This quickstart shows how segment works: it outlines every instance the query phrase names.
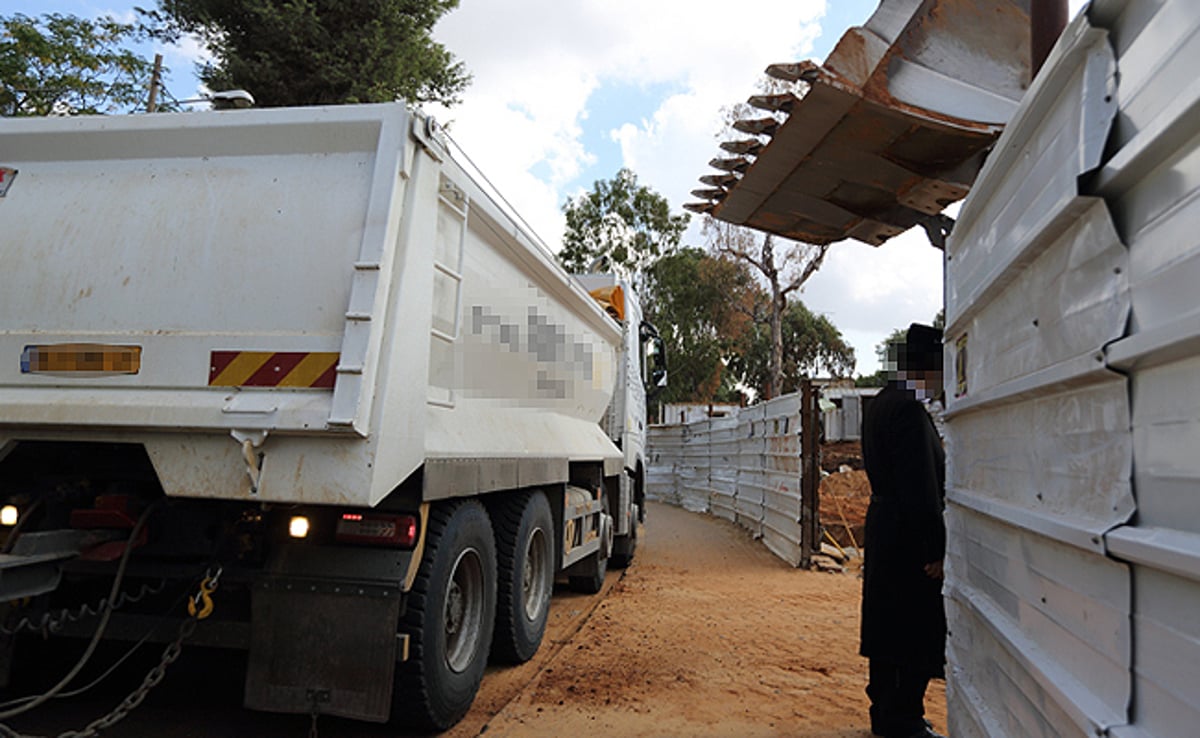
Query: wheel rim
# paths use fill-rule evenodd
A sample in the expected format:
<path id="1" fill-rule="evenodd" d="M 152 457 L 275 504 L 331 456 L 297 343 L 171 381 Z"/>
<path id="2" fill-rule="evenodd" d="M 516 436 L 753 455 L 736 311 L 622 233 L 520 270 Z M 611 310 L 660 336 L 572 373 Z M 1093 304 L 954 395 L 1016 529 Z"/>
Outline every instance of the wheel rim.
<path id="1" fill-rule="evenodd" d="M 460 553 L 454 565 L 444 609 L 444 620 L 447 662 L 452 671 L 460 673 L 467 669 L 478 649 L 483 621 L 484 582 L 482 561 L 478 551 L 472 547 Z"/>
<path id="2" fill-rule="evenodd" d="M 524 558 L 522 581 L 522 592 L 525 615 L 531 621 L 536 620 L 541 613 L 549 597 L 549 590 L 547 572 L 550 562 L 546 544 L 548 540 L 542 528 L 536 528 L 532 532 L 528 540 Z"/>

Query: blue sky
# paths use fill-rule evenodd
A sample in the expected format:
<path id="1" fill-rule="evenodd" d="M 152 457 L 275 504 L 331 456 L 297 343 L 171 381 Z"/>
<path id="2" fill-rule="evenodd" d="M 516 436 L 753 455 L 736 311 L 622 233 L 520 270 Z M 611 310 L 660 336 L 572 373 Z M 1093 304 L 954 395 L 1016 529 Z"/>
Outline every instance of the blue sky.
<path id="1" fill-rule="evenodd" d="M 460 7 L 439 22 L 434 35 L 467 64 L 475 79 L 460 105 L 450 110 L 430 109 L 538 234 L 555 249 L 562 239 L 562 204 L 626 165 L 680 211 L 717 149 L 721 107 L 745 100 L 768 63 L 824 59 L 847 27 L 864 23 L 877 6 L 877 0 L 699 0 L 460 0 Z M 838 243 L 800 295 L 809 308 L 827 315 L 855 347 L 861 374 L 877 369 L 873 347 L 895 328 L 932 319 L 941 305 L 941 257 L 919 231 L 906 233 L 877 249 L 854 242 Z M 0 0 L 0 14 L 61 12 L 90 17 L 107 14 L 131 21 L 133 3 L 99 0 Z M 164 50 L 172 95 L 182 99 L 198 92 L 193 69 L 201 50 L 194 44 Z M 694 218 L 684 245 L 704 245 Z M 1083 0 L 1069 0 L 1074 14 Z"/>

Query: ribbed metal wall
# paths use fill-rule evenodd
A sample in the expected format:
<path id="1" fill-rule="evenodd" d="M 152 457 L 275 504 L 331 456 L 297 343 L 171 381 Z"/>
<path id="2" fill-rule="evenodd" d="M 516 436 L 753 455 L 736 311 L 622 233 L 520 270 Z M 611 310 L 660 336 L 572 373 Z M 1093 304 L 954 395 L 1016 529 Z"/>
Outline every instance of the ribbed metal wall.
<path id="1" fill-rule="evenodd" d="M 747 528 L 778 556 L 796 567 L 802 562 L 801 497 L 800 393 L 796 393 L 740 410 L 735 417 L 707 419 L 683 425 L 651 426 L 648 442 L 650 447 L 647 491 L 648 497 L 727 519 Z"/>
<path id="2" fill-rule="evenodd" d="M 1129 375 L 1133 440 L 1133 485 L 1138 506 L 1135 519 L 1105 536 L 1109 552 L 1131 564 L 1133 597 L 1133 694 L 1129 726 L 1113 732 L 1120 736 L 1174 736 L 1200 733 L 1200 227 L 1200 24 L 1200 6 L 1188 0 L 1137 0 L 1125 3 L 1095 3 L 1096 22 L 1110 28 L 1120 79 L 1117 95 L 1120 106 L 1109 156 L 1099 174 L 1095 187 L 1111 207 L 1121 236 L 1129 249 L 1132 310 L 1129 336 L 1109 347 L 1108 362 Z"/>
<path id="3" fill-rule="evenodd" d="M 981 173 L 947 247 L 947 377 L 952 396 L 947 408 L 949 699 L 951 731 L 954 736 L 1193 736 L 1200 724 L 1200 471 L 1200 105 L 1200 7 L 1188 0 L 1098 0 L 1066 32 Z"/>

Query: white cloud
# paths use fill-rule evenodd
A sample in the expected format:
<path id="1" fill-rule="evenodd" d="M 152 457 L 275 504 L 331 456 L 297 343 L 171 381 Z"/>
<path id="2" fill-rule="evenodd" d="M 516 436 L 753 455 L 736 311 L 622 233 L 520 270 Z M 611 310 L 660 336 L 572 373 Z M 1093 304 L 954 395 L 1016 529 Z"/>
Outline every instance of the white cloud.
<path id="1" fill-rule="evenodd" d="M 434 36 L 465 62 L 475 79 L 462 104 L 448 111 L 430 107 L 439 120 L 452 120 L 451 133 L 546 241 L 557 248 L 564 224 L 559 207 L 569 193 L 566 188 L 595 157 L 582 146 L 589 97 L 603 84 L 645 85 L 666 84 L 675 92 L 649 120 L 630 120 L 614 132 L 625 159 L 613 164 L 633 167 L 642 181 L 667 196 L 678 210 L 713 151 L 720 107 L 746 98 L 756 77 L 768 63 L 798 58 L 818 32 L 815 22 L 824 11 L 824 0 L 754 0 L 735 7 L 715 0 L 577 0 L 515 0 L 501 4 L 482 0 L 467 0 L 437 25 Z M 774 18 L 777 22 L 750 25 L 730 20 L 735 12 L 738 18 Z"/>
<path id="2" fill-rule="evenodd" d="M 849 240 L 832 245 L 823 266 L 806 284 L 800 297 L 809 309 L 827 316 L 855 348 L 858 374 L 871 374 L 878 368 L 873 348 L 896 328 L 905 328 L 912 322 L 929 323 L 942 307 L 942 252 L 932 247 L 922 229 L 913 229 L 876 247 Z"/>
<path id="3" fill-rule="evenodd" d="M 585 131 L 618 143 L 622 161 L 600 161 L 605 170 L 628 166 L 679 210 L 718 151 L 716 138 L 722 107 L 747 99 L 767 64 L 808 58 L 819 35 L 823 44 L 840 36 L 846 28 L 821 28 L 827 0 L 749 0 L 733 5 L 715 0 L 509 0 L 462 0 L 461 7 L 440 21 L 434 35 L 465 62 L 475 79 L 462 104 L 450 110 L 431 110 L 441 121 L 453 120 L 452 134 L 542 237 L 556 249 L 564 226 L 559 204 L 581 190 L 575 178 L 599 156 L 583 144 Z M 876 248 L 851 241 L 834 244 L 823 268 L 810 281 L 800 296 L 812 310 L 827 314 L 856 348 L 859 373 L 871 373 L 877 368 L 873 347 L 895 328 L 931 320 L 942 305 L 941 255 L 917 228 Z M 659 86 L 666 91 L 655 110 L 632 109 L 626 118 L 588 110 L 589 98 L 602 86 Z M 864 21 L 877 7 L 877 0 L 836 0 L 838 15 Z M 698 218 L 684 243 L 700 246 Z M 1069 0 L 1072 17 L 1085 5 L 1084 0 Z M 608 130 L 594 130 L 602 118 Z"/>

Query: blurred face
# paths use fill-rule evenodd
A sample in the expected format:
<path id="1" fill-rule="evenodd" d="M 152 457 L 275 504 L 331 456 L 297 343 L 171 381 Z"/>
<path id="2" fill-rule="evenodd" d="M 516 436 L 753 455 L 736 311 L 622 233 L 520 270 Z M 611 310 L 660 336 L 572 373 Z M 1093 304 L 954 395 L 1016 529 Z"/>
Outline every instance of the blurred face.
<path id="1" fill-rule="evenodd" d="M 906 388 L 914 391 L 918 399 L 931 399 L 940 395 L 943 387 L 943 373 L 940 369 L 932 371 L 908 371 L 900 373 Z"/>

